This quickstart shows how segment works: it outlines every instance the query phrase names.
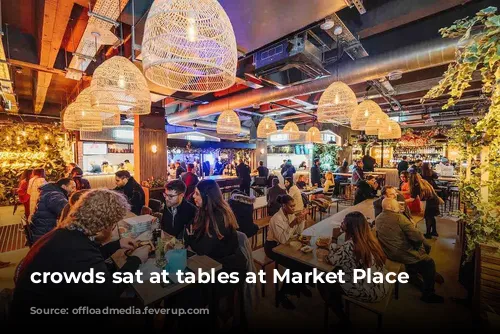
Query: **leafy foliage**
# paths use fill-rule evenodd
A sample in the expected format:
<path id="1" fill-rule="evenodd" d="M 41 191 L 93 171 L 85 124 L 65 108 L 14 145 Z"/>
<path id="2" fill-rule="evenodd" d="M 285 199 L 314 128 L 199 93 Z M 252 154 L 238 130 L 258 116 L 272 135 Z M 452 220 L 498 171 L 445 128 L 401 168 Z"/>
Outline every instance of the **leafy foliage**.
<path id="1" fill-rule="evenodd" d="M 11 124 L 8 126 L 0 126 L 0 204 L 12 204 L 14 200 L 12 189 L 17 187 L 19 182 L 19 177 L 25 169 L 44 168 L 47 180 L 56 180 L 63 174 L 66 163 L 71 161 L 71 151 L 66 142 L 64 132 L 61 131 L 59 127 L 46 125 L 35 125 Z"/>
<path id="2" fill-rule="evenodd" d="M 460 38 L 455 62 L 450 64 L 441 81 L 426 94 L 422 101 L 438 97 L 444 94 L 451 94 L 448 102 L 442 109 L 447 109 L 460 100 L 464 91 L 469 87 L 474 71 L 480 71 L 482 81 L 482 92 L 489 99 L 490 103 L 487 114 L 476 124 L 467 119 L 460 120 L 453 126 L 449 133 L 451 143 L 460 148 L 460 156 L 463 161 L 469 159 L 473 162 L 474 167 L 471 171 L 470 180 L 465 179 L 466 171 L 462 170 L 459 185 L 461 199 L 467 209 L 466 213 L 462 213 L 461 217 L 466 220 L 467 250 L 467 255 L 471 255 L 478 243 L 494 243 L 500 241 L 500 87 L 500 17 L 497 13 L 497 7 L 489 7 L 477 13 L 475 17 L 458 20 L 451 26 L 440 30 L 441 35 L 445 38 Z M 479 166 L 474 163 L 484 147 L 488 147 L 487 161 Z M 481 189 L 488 189 L 488 201 L 481 197 Z M 480 180 L 483 175 L 488 175 L 487 180 Z"/>
<path id="3" fill-rule="evenodd" d="M 315 157 L 319 157 L 320 161 L 320 168 L 321 172 L 331 171 L 333 172 L 337 165 L 338 151 L 342 148 L 334 144 L 314 144 L 313 155 Z"/>

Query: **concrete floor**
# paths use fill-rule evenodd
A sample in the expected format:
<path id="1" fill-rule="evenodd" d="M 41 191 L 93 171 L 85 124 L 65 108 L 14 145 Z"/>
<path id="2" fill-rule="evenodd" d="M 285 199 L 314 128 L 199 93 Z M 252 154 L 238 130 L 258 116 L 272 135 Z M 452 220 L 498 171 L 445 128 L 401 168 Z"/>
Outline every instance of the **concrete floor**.
<path id="1" fill-rule="evenodd" d="M 445 297 L 445 303 L 432 305 L 421 302 L 419 289 L 409 284 L 401 284 L 399 300 L 392 300 L 384 317 L 384 332 L 401 332 L 405 333 L 414 331 L 444 329 L 449 332 L 461 329 L 473 329 L 471 310 L 452 301 L 449 297 L 465 297 L 465 291 L 458 281 L 458 274 L 460 255 L 460 245 L 456 244 L 456 224 L 451 220 L 444 218 L 438 218 L 438 228 L 439 238 L 431 240 L 432 248 L 431 255 L 436 262 L 438 271 L 445 277 L 445 283 L 441 285 L 436 285 L 437 293 Z M 261 299 L 249 323 L 251 332 L 271 331 L 284 332 L 316 332 L 323 331 L 323 303 L 316 289 L 311 289 L 314 297 L 308 298 L 302 296 L 299 300 L 295 297 L 289 297 L 297 308 L 292 311 L 274 307 L 274 285 L 269 281 L 266 287 L 266 297 Z M 15 268 L 19 262 L 26 254 L 29 249 L 25 248 L 20 250 L 0 254 L 0 261 L 10 261 L 13 265 L 0 270 L 0 291 L 4 288 L 13 288 L 13 277 Z M 354 328 L 356 332 L 372 332 L 376 330 L 377 316 L 364 310 L 352 305 L 351 310 L 351 316 L 355 323 Z M 15 216 L 12 215 L 12 207 L 0 207 L 0 225 L 19 223 L 24 208 L 19 209 Z M 337 320 L 331 311 L 329 315 L 330 325 L 335 324 Z M 418 227 L 423 230 L 423 222 Z M 269 268 L 269 276 L 273 268 Z"/>

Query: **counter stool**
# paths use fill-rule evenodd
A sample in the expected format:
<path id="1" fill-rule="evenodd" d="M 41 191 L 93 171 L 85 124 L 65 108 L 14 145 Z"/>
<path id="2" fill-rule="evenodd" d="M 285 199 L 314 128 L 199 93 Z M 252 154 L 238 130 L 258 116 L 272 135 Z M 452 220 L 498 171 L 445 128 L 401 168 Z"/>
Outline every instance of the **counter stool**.
<path id="1" fill-rule="evenodd" d="M 461 209 L 460 208 L 460 201 L 459 188 L 457 187 L 450 187 L 449 191 L 450 193 L 450 211 L 453 211 L 454 207 L 455 200 L 456 200 L 457 206 L 457 210 Z"/>

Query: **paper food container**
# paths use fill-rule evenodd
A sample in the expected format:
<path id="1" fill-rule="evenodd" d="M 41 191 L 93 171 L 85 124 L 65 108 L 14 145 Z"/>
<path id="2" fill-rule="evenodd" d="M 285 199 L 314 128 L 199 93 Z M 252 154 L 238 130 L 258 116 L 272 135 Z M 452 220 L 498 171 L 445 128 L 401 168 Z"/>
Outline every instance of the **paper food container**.
<path id="1" fill-rule="evenodd" d="M 143 215 L 123 219 L 119 224 L 118 232 L 121 238 L 128 237 L 140 240 L 151 240 L 152 236 L 152 223 L 155 219 L 155 217 L 148 215 Z"/>

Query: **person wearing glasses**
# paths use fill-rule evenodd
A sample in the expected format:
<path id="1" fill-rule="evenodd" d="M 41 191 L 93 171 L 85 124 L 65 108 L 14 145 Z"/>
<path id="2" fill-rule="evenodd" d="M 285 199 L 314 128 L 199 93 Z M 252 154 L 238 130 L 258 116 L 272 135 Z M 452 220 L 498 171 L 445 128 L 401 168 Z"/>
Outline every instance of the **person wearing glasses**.
<path id="1" fill-rule="evenodd" d="M 137 215 L 141 215 L 142 208 L 145 204 L 145 195 L 144 191 L 141 186 L 131 175 L 129 171 L 123 170 L 115 173 L 115 182 L 117 187 L 113 190 L 123 193 L 126 197 L 131 207 L 131 212 Z"/>
<path id="2" fill-rule="evenodd" d="M 196 207 L 185 199 L 186 185 L 182 180 L 175 179 L 166 183 L 163 195 L 166 203 L 161 223 L 161 227 L 163 231 L 179 239 L 183 239 L 185 228 L 191 226 L 196 214 Z"/>

